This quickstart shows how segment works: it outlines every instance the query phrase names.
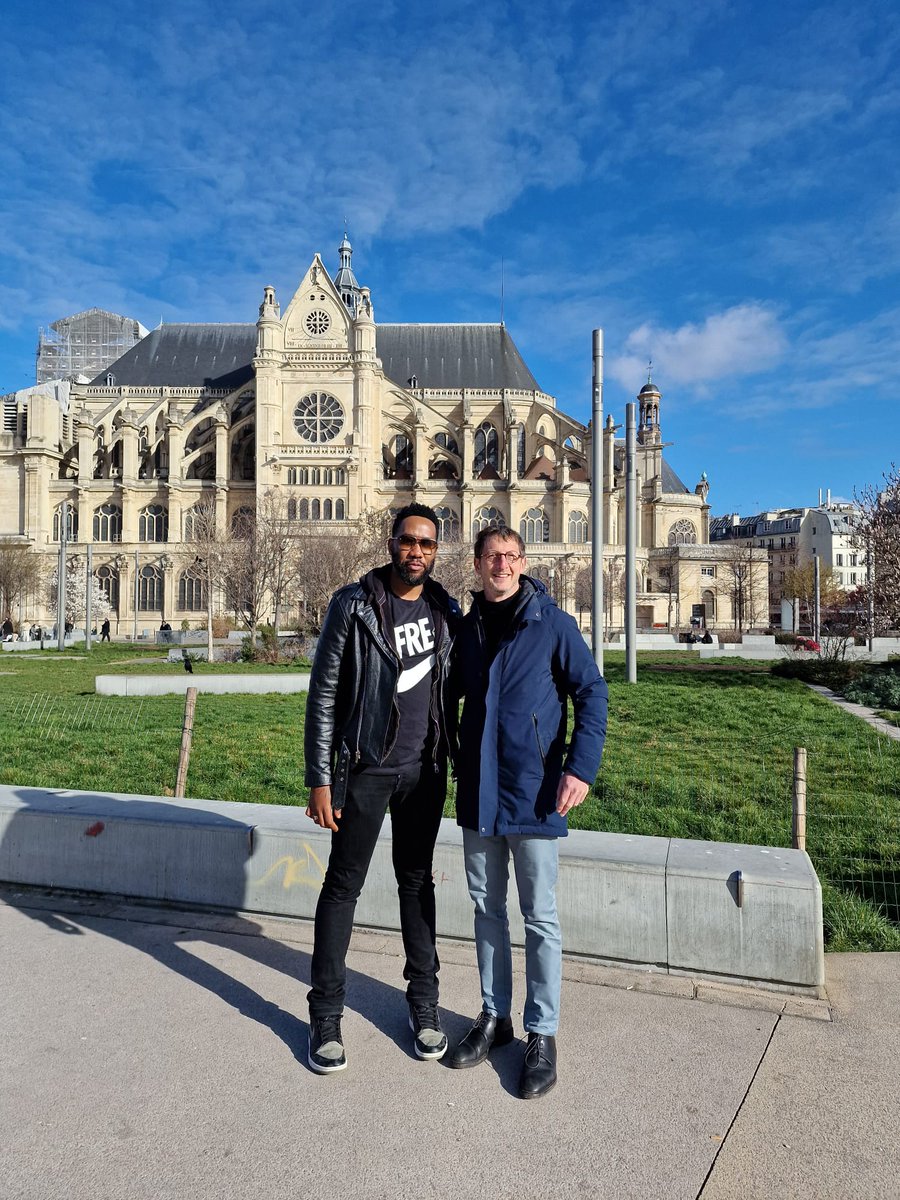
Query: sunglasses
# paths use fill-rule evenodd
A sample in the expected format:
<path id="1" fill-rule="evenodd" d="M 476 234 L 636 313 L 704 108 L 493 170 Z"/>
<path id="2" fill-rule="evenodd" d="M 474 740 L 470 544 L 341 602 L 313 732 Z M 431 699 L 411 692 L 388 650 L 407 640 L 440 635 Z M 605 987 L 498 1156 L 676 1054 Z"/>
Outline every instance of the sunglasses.
<path id="1" fill-rule="evenodd" d="M 418 545 L 425 554 L 432 554 L 437 550 L 438 544 L 436 540 L 425 537 L 417 537 L 406 534 L 396 536 L 393 540 L 404 550 L 411 550 Z"/>

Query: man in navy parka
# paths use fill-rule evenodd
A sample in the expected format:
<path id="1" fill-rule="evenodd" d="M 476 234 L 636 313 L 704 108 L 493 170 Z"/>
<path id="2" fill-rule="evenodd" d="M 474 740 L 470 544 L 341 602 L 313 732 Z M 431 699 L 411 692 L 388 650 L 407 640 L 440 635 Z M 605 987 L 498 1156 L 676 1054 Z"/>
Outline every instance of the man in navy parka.
<path id="1" fill-rule="evenodd" d="M 484 1009 L 450 1059 L 451 1067 L 472 1067 L 485 1060 L 491 1047 L 512 1041 L 512 965 L 507 909 L 509 861 L 512 856 L 526 935 L 526 998 L 523 1023 L 528 1037 L 519 1088 L 522 1099 L 543 1096 L 557 1081 L 556 1038 L 559 1017 L 562 947 L 555 892 L 558 867 L 558 838 L 567 835 L 567 812 L 584 801 L 599 768 L 606 730 L 607 687 L 573 618 L 559 609 L 540 581 L 527 576 L 524 542 L 514 530 L 504 527 L 484 529 L 476 541 L 474 567 L 483 587 L 457 633 L 452 688 L 464 701 L 456 752 L 457 818 L 463 830 L 467 882 L 475 908 L 475 935 Z M 566 738 L 569 699 L 575 711 L 571 739 Z"/>

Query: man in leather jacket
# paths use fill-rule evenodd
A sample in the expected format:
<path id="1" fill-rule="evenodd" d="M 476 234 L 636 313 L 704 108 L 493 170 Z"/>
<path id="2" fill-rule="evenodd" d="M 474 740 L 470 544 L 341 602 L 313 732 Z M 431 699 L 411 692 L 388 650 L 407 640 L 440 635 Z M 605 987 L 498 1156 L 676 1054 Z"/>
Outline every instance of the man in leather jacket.
<path id="1" fill-rule="evenodd" d="M 347 1066 L 340 1025 L 346 993 L 346 959 L 356 906 L 387 809 L 391 813 L 393 863 L 398 886 L 410 1020 L 416 1054 L 423 1059 L 441 1058 L 448 1047 L 437 1010 L 439 963 L 435 945 L 435 899 L 431 864 L 445 797 L 448 742 L 444 700 L 452 635 L 461 611 L 456 603 L 431 577 L 437 552 L 438 519 L 432 509 L 413 503 L 397 513 L 388 545 L 391 562 L 334 593 L 321 631 L 310 680 L 305 723 L 305 781 L 311 789 L 306 813 L 318 826 L 332 830 L 331 853 L 316 911 L 314 948 L 311 966 L 309 1064 L 316 1073 L 329 1074 Z"/>

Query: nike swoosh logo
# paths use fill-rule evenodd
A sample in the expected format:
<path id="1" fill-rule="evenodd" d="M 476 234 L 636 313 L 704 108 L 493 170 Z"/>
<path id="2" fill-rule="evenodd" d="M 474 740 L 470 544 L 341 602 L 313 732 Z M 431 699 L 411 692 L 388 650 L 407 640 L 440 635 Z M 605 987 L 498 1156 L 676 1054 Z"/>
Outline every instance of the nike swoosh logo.
<path id="1" fill-rule="evenodd" d="M 411 668 L 402 671 L 397 686 L 398 693 L 409 691 L 431 673 L 435 660 L 435 655 L 431 654 L 428 658 Z"/>

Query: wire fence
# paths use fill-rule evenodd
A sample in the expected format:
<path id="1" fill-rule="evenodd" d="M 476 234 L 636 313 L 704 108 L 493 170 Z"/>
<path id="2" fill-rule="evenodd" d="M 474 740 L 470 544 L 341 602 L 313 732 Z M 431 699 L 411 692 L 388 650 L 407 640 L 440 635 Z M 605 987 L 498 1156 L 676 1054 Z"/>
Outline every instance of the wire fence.
<path id="1" fill-rule="evenodd" d="M 59 696 L 51 693 L 36 693 L 13 703 L 10 710 L 11 722 L 21 729 L 28 729 L 43 737 L 68 735 L 75 731 L 135 731 L 145 728 L 143 698 L 119 698 Z"/>

